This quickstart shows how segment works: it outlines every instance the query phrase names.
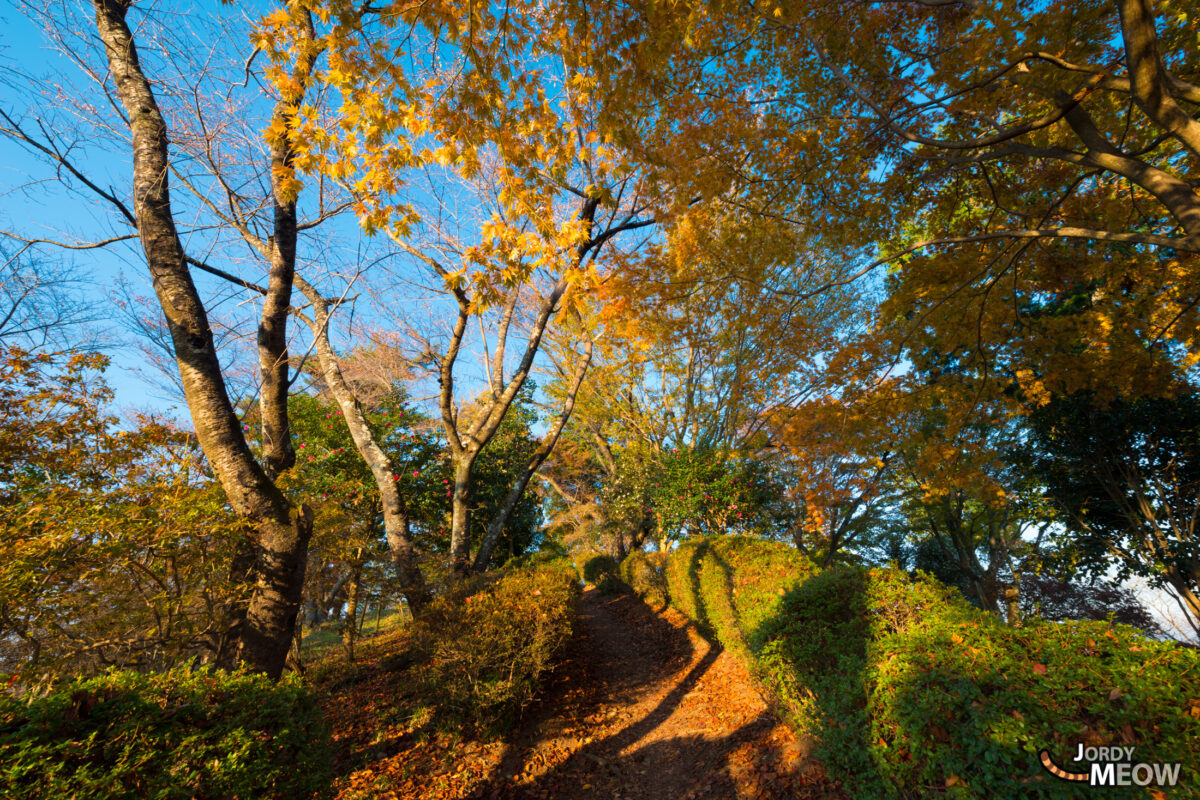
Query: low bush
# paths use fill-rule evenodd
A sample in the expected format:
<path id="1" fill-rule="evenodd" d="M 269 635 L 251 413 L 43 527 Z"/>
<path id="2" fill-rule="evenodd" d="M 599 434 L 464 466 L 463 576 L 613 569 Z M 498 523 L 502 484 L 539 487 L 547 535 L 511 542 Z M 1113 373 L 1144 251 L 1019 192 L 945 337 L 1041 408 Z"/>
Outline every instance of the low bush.
<path id="1" fill-rule="evenodd" d="M 579 588 L 575 573 L 565 559 L 504 572 L 498 579 L 478 579 L 438 599 L 413 625 L 410 642 L 422 697 L 432 706 L 436 718 L 444 725 L 473 728 L 482 733 L 498 733 L 531 700 L 541 677 L 552 666 L 554 657 L 572 631 Z"/>
<path id="2" fill-rule="evenodd" d="M 617 591 L 620 587 L 619 567 L 614 557 L 606 554 L 597 554 L 589 557 L 583 562 L 582 575 L 585 582 L 594 586 L 602 592 L 610 592 Z"/>
<path id="3" fill-rule="evenodd" d="M 639 550 L 630 554 L 621 562 L 619 572 L 621 579 L 637 594 L 648 603 L 659 606 L 666 605 L 669 601 L 669 596 L 666 578 L 663 569 L 666 553 L 649 553 Z"/>
<path id="4" fill-rule="evenodd" d="M 801 556 L 785 546 L 734 538 L 689 542 L 672 554 L 666 569 L 673 603 L 730 647 L 745 652 L 796 728 L 819 737 L 818 755 L 855 797 L 1088 797 L 1097 789 L 1051 777 L 1039 764 L 1038 752 L 1045 747 L 1064 769 L 1089 770 L 1070 760 L 1079 746 L 1133 746 L 1135 763 L 1182 763 L 1181 785 L 1168 796 L 1200 795 L 1200 653 L 1148 638 L 1136 629 L 1106 622 L 1034 623 L 1015 629 L 964 601 L 956 591 L 924 575 L 844 566 L 815 575 Z M 1134 786 L 1105 789 L 1106 796 L 1147 797 L 1147 789 Z"/>
<path id="5" fill-rule="evenodd" d="M 275 684 L 260 675 L 175 669 L 153 675 L 118 670 L 68 684 L 45 696 L 27 700 L 0 695 L 0 796 L 14 800 L 48 800 L 52 798 L 87 798 L 91 800 L 142 797 L 164 800 L 198 798 L 305 798 L 321 794 L 331 775 L 331 750 L 328 732 L 313 696 L 294 675 Z"/>

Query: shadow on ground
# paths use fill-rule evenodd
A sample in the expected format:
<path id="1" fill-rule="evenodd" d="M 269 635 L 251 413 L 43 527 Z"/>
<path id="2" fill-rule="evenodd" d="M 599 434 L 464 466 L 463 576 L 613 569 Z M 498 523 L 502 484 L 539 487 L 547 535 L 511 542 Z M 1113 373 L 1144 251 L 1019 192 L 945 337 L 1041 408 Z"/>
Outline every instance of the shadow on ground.
<path id="1" fill-rule="evenodd" d="M 605 595 L 590 590 L 584 598 L 578 635 L 572 640 L 565 661 L 522 727 L 507 741 L 497 766 L 465 796 L 475 799 L 592 798 L 654 799 L 667 798 L 842 797 L 807 757 L 807 749 L 772 714 L 740 662 L 700 636 L 676 611 L 654 611 L 629 593 Z"/>

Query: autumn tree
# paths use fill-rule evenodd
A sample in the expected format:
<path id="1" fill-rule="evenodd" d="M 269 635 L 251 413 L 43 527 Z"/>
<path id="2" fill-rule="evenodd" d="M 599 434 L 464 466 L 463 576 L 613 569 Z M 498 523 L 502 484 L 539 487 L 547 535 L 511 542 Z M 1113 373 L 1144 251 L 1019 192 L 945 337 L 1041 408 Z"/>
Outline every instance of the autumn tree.
<path id="1" fill-rule="evenodd" d="M 474 468 L 468 504 L 471 510 L 470 546 L 476 551 L 475 569 L 482 571 L 534 549 L 541 540 L 542 507 L 539 498 L 531 492 L 525 492 L 524 475 L 537 451 L 544 446 L 546 437 L 534 434 L 540 418 L 533 399 L 535 388 L 530 380 L 517 397 L 494 436 L 479 456 Z M 440 525 L 429 533 L 437 552 L 449 553 L 452 543 L 449 524 L 453 514 L 452 471 L 452 453 L 439 436 L 447 468 L 444 472 L 445 494 Z"/>
<path id="2" fill-rule="evenodd" d="M 231 512 L 192 435 L 163 422 L 141 417 L 124 426 L 104 408 L 112 396 L 100 373 L 107 361 L 99 355 L 48 356 L 5 348 L 0 365 L 0 550 L 0 660 L 6 669 L 28 681 L 109 667 L 164 668 L 194 657 L 206 662 L 225 662 L 238 644 L 232 622 L 243 614 L 248 595 L 230 579 L 244 525 Z"/>
<path id="3" fill-rule="evenodd" d="M 783 484 L 783 500 L 786 505 L 776 512 L 795 547 L 824 567 L 858 546 L 869 546 L 879 521 L 876 515 L 888 497 L 887 485 L 894 469 L 898 438 L 890 416 L 895 409 L 887 406 L 889 391 L 882 387 L 877 393 L 816 396 L 802 403 L 776 410 L 770 418 L 778 448 L 772 459 L 777 481 Z"/>
<path id="4" fill-rule="evenodd" d="M 830 252 L 841 253 L 856 266 L 841 278 L 779 286 L 780 297 L 803 297 L 891 266 L 897 277 L 883 320 L 906 331 L 935 330 L 943 352 L 970 351 L 982 370 L 1013 370 L 1032 399 L 1049 391 L 1170 392 L 1181 386 L 1161 351 L 1178 348 L 1195 364 L 1197 227 L 1200 198 L 1195 189 L 1198 66 L 1187 14 L 1146 0 L 1100 0 L 1041 7 L 963 2 L 865 2 L 837 5 L 800 0 L 761 5 L 695 2 L 676 9 L 639 2 L 601 9 L 567 2 L 565 15 L 592 23 L 583 42 L 609 97 L 621 98 L 604 118 L 615 138 L 677 186 L 683 203 L 701 197 L 764 219 L 803 227 Z M 639 127 L 631 122 L 658 106 L 673 109 L 656 125 Z"/>
<path id="5" fill-rule="evenodd" d="M 296 4 L 280 10 L 302 30 L 305 44 L 285 68 L 292 83 L 257 107 L 258 88 L 249 89 L 250 100 L 236 97 L 249 78 L 233 80 L 224 44 L 245 40 L 221 29 L 214 52 L 204 56 L 174 38 L 171 28 L 149 24 L 156 38 L 141 42 L 133 32 L 145 18 L 122 2 L 95 2 L 93 23 L 34 10 L 58 45 L 93 83 L 94 96 L 73 97 L 66 83 L 58 85 L 66 103 L 96 110 L 89 135 L 121 144 L 131 153 L 133 178 L 128 192 L 109 188 L 80 156 L 66 129 L 6 114 L 5 134 L 51 165 L 72 190 L 103 203 L 113 211 L 119 232 L 106 238 L 79 240 L 10 231 L 10 236 L 26 243 L 80 250 L 134 241 L 140 244 L 169 333 L 170 344 L 200 443 L 237 515 L 248 521 L 252 536 L 237 564 L 255 594 L 241 623 L 239 659 L 274 676 L 282 670 L 297 610 L 310 528 L 308 511 L 291 506 L 274 481 L 294 463 L 285 402 L 291 381 L 287 329 L 299 234 L 336 214 L 340 207 L 318 191 L 313 216 L 302 218 L 290 166 L 296 154 L 288 123 L 309 93 L 323 46 L 315 37 L 310 12 Z M 263 460 L 253 455 L 230 397 L 213 340 L 208 306 L 192 277 L 193 268 L 262 298 L 256 333 Z M 184 234 L 214 230 L 228 235 L 256 256 L 255 268 L 266 280 L 251 280 L 211 262 L 214 242 Z M 152 79 L 173 61 L 179 73 L 203 76 L 189 87 Z M 257 132 L 246 138 L 247 119 L 266 118 L 268 134 L 264 148 Z M 204 222 L 181 225 L 180 207 L 196 210 Z M 97 54 L 95 40 L 75 33 L 94 29 L 104 49 Z M 242 73 L 251 70 L 243 55 L 239 60 Z M 171 196 L 171 183 L 184 192 Z"/>
<path id="6" fill-rule="evenodd" d="M 450 334 L 436 351 L 441 416 L 454 462 L 451 563 L 460 576 L 470 570 L 470 500 L 473 468 L 530 374 L 546 330 L 554 318 L 565 315 L 594 278 L 601 250 L 618 234 L 654 223 L 644 216 L 644 190 L 635 170 L 596 134 L 588 75 L 579 71 L 534 7 L 489 8 L 374 6 L 360 19 L 348 3 L 321 4 L 319 14 L 328 21 L 329 67 L 323 78 L 341 100 L 331 114 L 302 112 L 295 124 L 307 155 L 297 166 L 338 179 L 356 196 L 358 214 L 367 232 L 383 232 L 422 269 L 449 302 Z M 464 403 L 455 386 L 459 356 L 476 322 L 487 315 L 492 327 L 484 403 Z M 460 219 L 455 210 L 461 195 L 450 194 L 450 202 L 426 210 L 408 193 L 413 186 L 427 186 L 430 169 L 477 199 L 479 212 Z M 303 43 L 303 32 L 283 14 L 262 21 L 259 43 L 278 61 L 288 61 Z M 517 480 L 506 507 L 511 508 L 544 455 L 539 450 Z M 473 567 L 483 568 L 500 529 L 493 524 Z M 521 316 L 525 317 L 523 342 L 512 348 Z M 580 382 L 588 366 L 584 357 L 577 369 Z M 437 198 L 437 186 L 421 193 Z M 552 448 L 557 424 L 545 444 Z"/>
<path id="7" fill-rule="evenodd" d="M 1027 251 L 1030 240 L 1057 239 L 1145 245 L 1178 253 L 1195 253 L 1200 198 L 1191 185 L 1198 144 L 1196 61 L 1187 14 L 1143 0 L 1100 0 L 1034 8 L 961 2 L 882 3 L 869 0 L 840 6 L 801 0 L 762 5 L 694 3 L 669 11 L 644 2 L 598 11 L 568 3 L 566 14 L 593 21 L 590 56 L 613 93 L 647 83 L 670 97 L 677 113 L 646 135 L 623 125 L 644 106 L 612 110 L 611 122 L 629 144 L 677 175 L 699 162 L 694 179 L 712 184 L 722 175 L 757 179 L 763 190 L 743 196 L 757 212 L 781 215 L 835 198 L 848 204 L 832 217 L 862 235 L 859 245 L 882 244 L 885 258 L 955 243 L 1011 240 L 1008 257 Z M 879 236 L 894 221 L 914 222 L 920 232 L 914 242 Z M 966 199 L 977 200 L 985 214 L 957 214 Z M 989 268 L 990 275 L 1010 268 L 1003 257 Z M 699 102 L 701 85 L 721 101 Z M 868 227 L 852 226 L 854 215 L 873 220 Z M 780 151 L 792 156 L 787 163 L 771 156 Z"/>
<path id="8" fill-rule="evenodd" d="M 791 412 L 827 390 L 826 362 L 864 322 L 865 294 L 856 287 L 842 287 L 809 298 L 782 298 L 777 290 L 802 282 L 831 282 L 846 268 L 820 248 L 799 256 L 806 232 L 797 226 L 732 210 L 716 201 L 704 201 L 665 223 L 662 237 L 619 261 L 621 268 L 606 279 L 591 316 L 597 342 L 594 364 L 570 429 L 543 482 L 561 505 L 562 522 L 599 528 L 617 555 L 657 537 L 667 542 L 667 531 L 739 529 L 777 532 L 781 515 L 791 515 L 780 495 L 789 478 L 782 468 L 787 446 L 780 435 Z M 657 475 L 672 474 L 680 463 L 695 471 L 671 496 L 656 491 Z M 718 496 L 742 507 L 728 514 L 728 526 L 714 504 Z M 737 492 L 726 481 L 744 477 Z"/>

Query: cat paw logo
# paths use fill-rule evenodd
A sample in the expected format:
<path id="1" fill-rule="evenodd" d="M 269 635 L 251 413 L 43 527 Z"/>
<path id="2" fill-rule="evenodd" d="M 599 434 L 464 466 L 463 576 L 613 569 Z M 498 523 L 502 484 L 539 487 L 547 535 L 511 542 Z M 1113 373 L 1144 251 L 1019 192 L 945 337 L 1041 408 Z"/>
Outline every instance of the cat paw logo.
<path id="1" fill-rule="evenodd" d="M 1048 750 L 1041 750 L 1039 756 L 1041 764 L 1049 773 L 1064 781 L 1083 783 L 1095 787 L 1118 786 L 1175 786 L 1179 779 L 1181 763 L 1153 763 L 1135 762 L 1133 758 L 1134 746 L 1086 747 L 1080 745 L 1072 761 L 1088 765 L 1088 772 L 1076 772 L 1065 770 L 1055 763 Z"/>

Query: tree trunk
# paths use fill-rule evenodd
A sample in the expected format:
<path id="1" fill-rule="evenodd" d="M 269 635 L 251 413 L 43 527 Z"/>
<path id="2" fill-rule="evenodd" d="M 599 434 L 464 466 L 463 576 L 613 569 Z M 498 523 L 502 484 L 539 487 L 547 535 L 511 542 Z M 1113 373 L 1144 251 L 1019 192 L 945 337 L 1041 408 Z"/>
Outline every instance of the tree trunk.
<path id="1" fill-rule="evenodd" d="M 510 489 L 500 509 L 490 522 L 477 553 L 473 568 L 475 572 L 480 573 L 486 571 L 496 545 L 504 527 L 511 518 L 516 506 L 523 496 L 533 472 L 527 469 L 518 477 L 517 481 Z"/>
<path id="2" fill-rule="evenodd" d="M 357 631 L 357 614 L 361 583 L 361 565 L 356 565 L 349 586 L 348 598 L 342 626 L 342 641 L 347 660 L 353 663 L 355 659 L 355 643 Z"/>
<path id="3" fill-rule="evenodd" d="M 339 407 L 357 452 L 367 465 L 379 492 L 386 539 L 401 590 L 409 600 L 411 609 L 418 613 L 429 601 L 430 593 L 418 565 L 408 517 L 399 491 L 391 461 L 378 444 L 363 413 L 361 405 L 344 376 L 328 335 L 330 312 L 329 303 L 305 280 L 297 278 L 296 282 L 316 311 L 311 319 L 299 314 L 313 332 L 314 347 L 324 380 Z"/>
<path id="4" fill-rule="evenodd" d="M 273 205 L 273 235 L 268 239 L 269 275 L 257 337 L 261 384 L 259 395 L 262 424 L 263 450 L 268 472 L 274 477 L 295 464 L 295 454 L 291 441 L 287 404 L 290 362 L 287 344 L 286 325 L 289 313 L 295 273 L 298 219 L 296 198 L 286 181 L 292 176 L 294 159 L 293 134 L 286 132 L 273 137 L 269 144 L 271 197 Z M 273 110 L 271 130 L 282 122 L 284 131 L 290 131 L 288 124 L 294 108 L 299 107 L 313 76 L 317 59 L 325 46 L 316 44 L 311 14 L 301 10 L 306 39 L 300 44 L 292 75 L 294 88 L 278 99 Z"/>
<path id="5" fill-rule="evenodd" d="M 471 475 L 476 452 L 464 452 L 456 459 L 452 500 L 451 543 L 450 553 L 451 567 L 455 576 L 464 577 L 469 574 L 471 568 L 470 555 L 470 510 L 469 506 L 471 485 Z"/>
<path id="6" fill-rule="evenodd" d="M 384 513 L 385 535 L 392 561 L 402 593 L 416 614 L 430 602 L 431 596 L 417 562 L 416 552 L 411 533 L 410 520 L 407 515 L 396 515 L 391 517 Z"/>
<path id="7" fill-rule="evenodd" d="M 133 159 L 133 196 L 138 232 L 158 299 L 166 318 L 185 394 L 201 448 L 212 467 L 235 513 L 250 524 L 255 548 L 254 587 L 240 633 L 238 657 L 253 669 L 277 678 L 281 675 L 292 641 L 298 611 L 311 529 L 311 515 L 305 508 L 296 513 L 252 455 L 227 393 L 206 313 L 190 275 L 174 221 L 169 194 L 166 125 L 140 62 L 126 18 L 127 7 L 117 0 L 94 0 L 97 27 L 120 102 L 129 120 Z"/>
<path id="8" fill-rule="evenodd" d="M 1131 95 L 1146 116 L 1174 137 L 1189 150 L 1194 158 L 1200 159 L 1200 122 L 1188 114 L 1175 100 L 1157 43 L 1153 4 L 1150 0 L 1118 0 L 1117 4 L 1121 21 L 1122 37 L 1130 82 Z"/>
<path id="9" fill-rule="evenodd" d="M 1200 597 L 1196 592 L 1195 587 L 1200 584 L 1200 571 L 1193 569 L 1182 570 L 1169 566 L 1165 572 L 1168 583 L 1176 593 L 1178 603 L 1185 614 L 1188 622 L 1196 633 L 1200 636 Z"/>
<path id="10" fill-rule="evenodd" d="M 572 383 L 554 427 L 548 432 L 511 488 L 499 512 L 490 523 L 481 543 L 474 565 L 474 572 L 482 572 L 486 570 L 494 548 L 504 528 L 527 488 L 529 482 L 553 450 L 573 411 L 577 395 L 590 364 L 593 352 L 593 341 L 588 334 L 584 354 L 572 377 Z"/>
<path id="11" fill-rule="evenodd" d="M 350 568 L 341 574 L 322 602 L 322 607 L 321 611 L 324 620 L 335 619 L 339 616 L 338 609 L 342 603 L 339 599 L 348 582 L 353 576 L 353 569 Z"/>
<path id="12" fill-rule="evenodd" d="M 619 563 L 626 558 L 627 554 L 624 531 L 618 528 L 615 533 L 614 540 L 614 557 Z"/>
<path id="13" fill-rule="evenodd" d="M 1006 615 L 1008 624 L 1014 626 L 1019 626 L 1021 622 L 1021 616 L 1019 604 L 1020 595 L 1019 582 L 1019 577 L 1014 579 L 1013 583 L 1004 589 L 1004 596 L 1006 607 Z"/>
<path id="14" fill-rule="evenodd" d="M 312 510 L 303 506 L 291 515 L 286 525 L 269 520 L 259 525 L 258 540 L 260 552 L 256 570 L 256 585 L 250 600 L 240 644 L 240 659 L 255 669 L 277 679 L 282 673 L 293 635 L 303 587 L 307 558 L 307 546 L 312 533 Z"/>

